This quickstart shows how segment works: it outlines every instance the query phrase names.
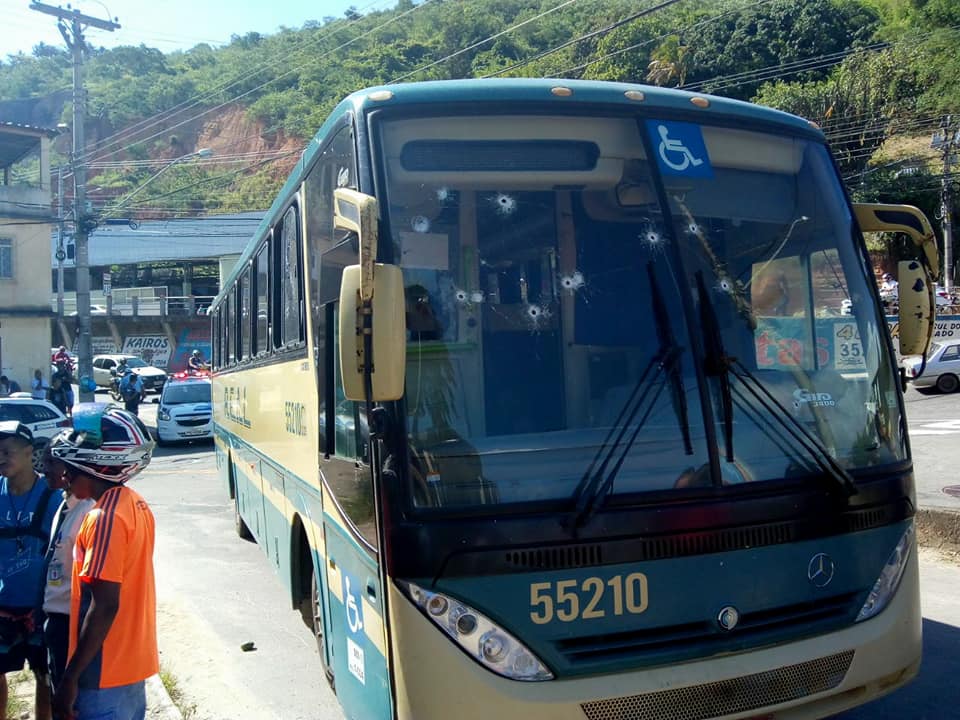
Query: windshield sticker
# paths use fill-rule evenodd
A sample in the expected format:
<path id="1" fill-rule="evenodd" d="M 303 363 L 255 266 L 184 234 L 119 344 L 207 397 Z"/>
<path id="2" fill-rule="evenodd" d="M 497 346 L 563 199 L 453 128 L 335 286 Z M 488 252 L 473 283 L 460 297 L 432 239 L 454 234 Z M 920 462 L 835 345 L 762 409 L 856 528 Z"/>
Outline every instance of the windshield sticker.
<path id="1" fill-rule="evenodd" d="M 829 393 L 821 392 L 811 392 L 798 388 L 793 392 L 794 403 L 794 407 L 799 410 L 804 406 L 817 407 L 833 407 L 837 404 Z"/>
<path id="2" fill-rule="evenodd" d="M 691 123 L 653 120 L 647 120 L 648 131 L 657 154 L 658 165 L 664 174 L 688 177 L 713 178 L 713 173 L 700 126 Z"/>

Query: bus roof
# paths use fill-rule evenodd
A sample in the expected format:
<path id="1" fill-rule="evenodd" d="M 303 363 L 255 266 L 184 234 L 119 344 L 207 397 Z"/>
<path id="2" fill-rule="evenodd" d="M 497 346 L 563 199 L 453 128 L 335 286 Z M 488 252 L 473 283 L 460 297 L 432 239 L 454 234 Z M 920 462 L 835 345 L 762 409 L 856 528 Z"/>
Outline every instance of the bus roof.
<path id="1" fill-rule="evenodd" d="M 502 108 L 506 104 L 550 103 L 558 106 L 617 106 L 691 114 L 702 113 L 714 119 L 720 117 L 752 124 L 763 124 L 823 140 L 823 134 L 816 125 L 798 116 L 770 108 L 727 98 L 654 86 L 616 82 L 558 79 L 498 78 L 414 82 L 370 87 L 352 93 L 338 104 L 304 150 L 300 159 L 252 237 L 260 238 L 276 223 L 289 198 L 301 183 L 328 132 L 349 111 L 359 116 L 381 107 L 426 106 L 433 105 L 449 109 L 452 104 L 486 103 Z M 254 246 L 248 245 L 211 306 L 219 306 L 225 289 L 229 288 L 253 255 Z M 694 97 L 710 101 L 706 107 L 694 104 Z M 554 88 L 567 88 L 569 95 L 557 94 Z"/>

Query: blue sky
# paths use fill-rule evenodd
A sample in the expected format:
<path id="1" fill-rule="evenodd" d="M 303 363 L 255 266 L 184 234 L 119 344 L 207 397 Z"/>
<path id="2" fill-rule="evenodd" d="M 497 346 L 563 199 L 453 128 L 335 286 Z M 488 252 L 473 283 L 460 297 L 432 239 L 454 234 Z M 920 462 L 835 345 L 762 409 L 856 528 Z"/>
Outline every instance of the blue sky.
<path id="1" fill-rule="evenodd" d="M 144 44 L 168 52 L 178 49 L 187 49 L 201 42 L 225 45 L 233 34 L 242 35 L 251 31 L 269 34 L 276 32 L 280 26 L 298 28 L 308 20 L 320 20 L 326 16 L 340 16 L 352 4 L 362 12 L 395 6 L 395 0 L 279 0 L 275 2 L 254 0 L 72 0 L 72 7 L 86 14 L 101 18 L 117 17 L 122 28 L 113 32 L 88 29 L 85 36 L 92 45 L 107 47 Z M 0 0 L 0 58 L 19 52 L 29 53 L 40 42 L 63 47 L 64 42 L 57 29 L 55 17 L 29 9 L 31 0 Z M 41 0 L 44 4 L 66 7 L 68 0 Z"/>

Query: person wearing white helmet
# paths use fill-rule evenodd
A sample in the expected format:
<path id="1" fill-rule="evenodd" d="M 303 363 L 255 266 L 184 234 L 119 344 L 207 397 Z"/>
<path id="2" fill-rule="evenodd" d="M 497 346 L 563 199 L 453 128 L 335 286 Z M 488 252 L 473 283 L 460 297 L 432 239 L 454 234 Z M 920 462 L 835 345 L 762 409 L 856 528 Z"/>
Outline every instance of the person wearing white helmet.
<path id="1" fill-rule="evenodd" d="M 80 499 L 93 498 L 96 502 L 81 523 L 74 550 L 70 620 L 69 658 L 53 700 L 54 717 L 86 719 L 108 717 L 120 720 L 140 720 L 146 716 L 145 680 L 159 671 L 156 631 L 156 599 L 152 557 L 155 539 L 155 519 L 145 500 L 125 484 L 149 465 L 154 445 L 146 426 L 135 415 L 112 404 L 80 404 L 74 413 L 74 428 L 63 432 L 50 443 L 50 454 L 66 467 L 64 474 L 73 495 Z"/>

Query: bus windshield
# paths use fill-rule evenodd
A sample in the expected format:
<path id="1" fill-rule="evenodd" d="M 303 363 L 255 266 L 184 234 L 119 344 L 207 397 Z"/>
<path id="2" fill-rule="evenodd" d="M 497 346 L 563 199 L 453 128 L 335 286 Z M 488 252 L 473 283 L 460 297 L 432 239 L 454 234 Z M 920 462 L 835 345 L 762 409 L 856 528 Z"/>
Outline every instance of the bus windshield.
<path id="1" fill-rule="evenodd" d="M 408 342 L 405 404 L 411 502 L 419 508 L 449 508 L 573 500 L 592 484 L 617 497 L 782 480 L 811 481 L 829 465 L 848 473 L 906 458 L 895 375 L 878 307 L 856 244 L 850 211 L 825 146 L 813 140 L 726 128 L 626 117 L 455 116 L 385 120 L 380 126 L 391 249 L 405 276 Z M 843 300 L 852 300 L 853 315 L 841 315 Z"/>

